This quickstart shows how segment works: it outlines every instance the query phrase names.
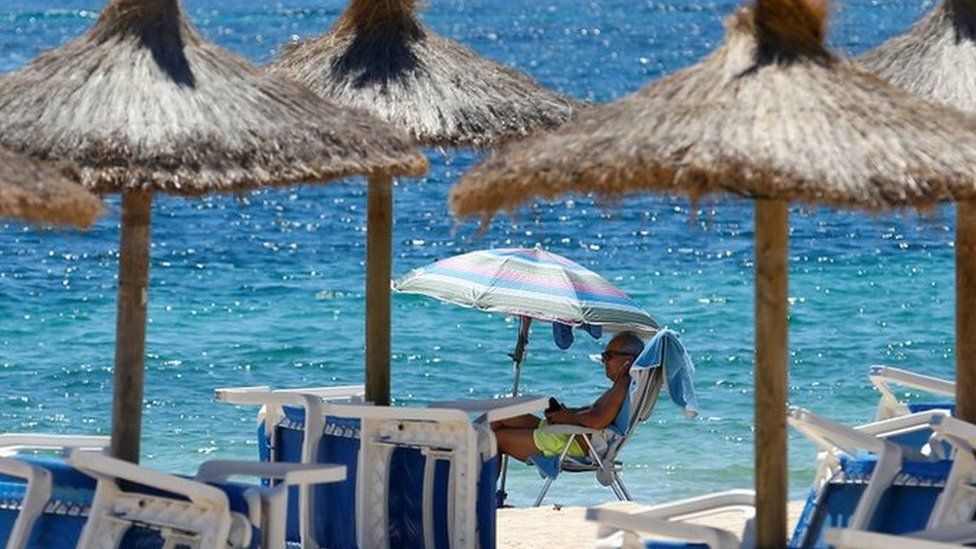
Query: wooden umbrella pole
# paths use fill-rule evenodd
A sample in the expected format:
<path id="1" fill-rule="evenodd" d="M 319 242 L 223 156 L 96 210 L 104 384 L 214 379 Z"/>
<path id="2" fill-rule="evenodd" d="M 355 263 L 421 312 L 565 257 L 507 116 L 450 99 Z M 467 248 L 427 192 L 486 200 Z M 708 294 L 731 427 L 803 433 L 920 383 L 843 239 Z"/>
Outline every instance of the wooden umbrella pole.
<path id="1" fill-rule="evenodd" d="M 783 548 L 786 544 L 787 518 L 787 433 L 786 422 L 788 339 L 787 319 L 788 263 L 788 205 L 785 201 L 757 200 L 756 205 L 755 230 L 756 277 L 755 320 L 756 324 L 755 399 L 755 469 L 757 546 L 761 548 Z"/>
<path id="2" fill-rule="evenodd" d="M 376 404 L 386 406 L 390 404 L 391 313 L 391 292 L 392 232 L 393 210 L 392 177 L 385 174 L 373 174 L 368 179 L 368 213 L 366 297 L 366 399 Z"/>
<path id="3" fill-rule="evenodd" d="M 120 239 L 114 390 L 111 443 L 111 456 L 134 463 L 139 462 L 144 368 L 149 259 L 150 220 L 152 195 L 149 191 L 127 190 L 122 192 L 122 209 Z"/>
<path id="4" fill-rule="evenodd" d="M 957 203 L 956 260 L 956 391 L 957 417 L 971 423 L 976 423 L 976 201 L 965 201 Z"/>

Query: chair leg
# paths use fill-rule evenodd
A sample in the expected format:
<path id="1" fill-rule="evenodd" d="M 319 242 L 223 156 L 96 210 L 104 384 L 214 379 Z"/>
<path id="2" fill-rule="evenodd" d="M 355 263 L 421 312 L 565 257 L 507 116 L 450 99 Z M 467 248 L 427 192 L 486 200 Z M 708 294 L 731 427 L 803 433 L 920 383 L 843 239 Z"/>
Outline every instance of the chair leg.
<path id="1" fill-rule="evenodd" d="M 609 487 L 611 488 L 618 500 L 623 501 L 624 497 L 617 485 L 615 481 L 610 483 Z"/>
<path id="2" fill-rule="evenodd" d="M 547 478 L 535 502 L 534 507 L 538 507 L 540 506 L 550 487 L 554 480 L 553 478 Z"/>
<path id="3" fill-rule="evenodd" d="M 627 489 L 618 473 L 614 472 L 614 477 L 615 481 L 624 497 L 622 500 L 633 501 L 633 499 L 631 495 Z"/>

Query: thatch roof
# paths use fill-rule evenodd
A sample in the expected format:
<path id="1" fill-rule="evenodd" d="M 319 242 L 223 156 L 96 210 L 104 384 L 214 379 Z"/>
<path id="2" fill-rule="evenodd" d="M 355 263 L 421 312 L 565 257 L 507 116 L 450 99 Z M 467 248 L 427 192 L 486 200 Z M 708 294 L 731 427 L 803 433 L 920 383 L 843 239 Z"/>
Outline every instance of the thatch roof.
<path id="1" fill-rule="evenodd" d="M 583 104 L 547 90 L 525 74 L 480 56 L 458 42 L 437 35 L 417 20 L 417 0 L 352 0 L 347 10 L 326 34 L 286 48 L 281 57 L 268 66 L 270 71 L 296 79 L 324 98 L 344 106 L 364 109 L 411 133 L 418 142 L 431 146 L 460 147 L 492 147 L 514 138 L 521 138 L 538 129 L 552 129 L 565 121 Z"/>
<path id="2" fill-rule="evenodd" d="M 826 6 L 814 0 L 759 0 L 755 7 L 743 9 L 728 20 L 726 41 L 702 62 L 663 79 L 622 100 L 589 110 L 552 133 L 512 146 L 474 168 L 452 192 L 451 205 L 460 218 L 510 209 L 538 197 L 552 198 L 567 192 L 592 193 L 612 197 L 645 190 L 683 191 L 694 197 L 717 190 L 752 197 L 874 209 L 904 206 L 922 207 L 953 198 L 976 197 L 973 168 L 976 164 L 976 124 L 948 108 L 923 101 L 847 61 L 838 60 L 823 46 Z"/>
<path id="3" fill-rule="evenodd" d="M 962 110 L 976 111 L 976 0 L 942 0 L 937 6 L 907 32 L 891 39 L 860 57 L 858 61 L 865 67 L 892 83 L 925 98 L 944 103 Z"/>
<path id="4" fill-rule="evenodd" d="M 197 194 L 215 191 L 236 191 L 259 186 L 323 180 L 371 171 L 418 175 L 426 170 L 426 159 L 412 148 L 407 136 L 368 115 L 329 105 L 299 85 L 263 73 L 244 60 L 204 40 L 181 11 L 177 0 L 112 0 L 88 34 L 38 57 L 29 65 L 0 77 L 0 143 L 37 157 L 60 160 L 85 186 L 105 193 L 127 188 L 141 188 L 180 194 Z"/>
<path id="5" fill-rule="evenodd" d="M 0 217 L 10 217 L 40 223 L 72 224 L 83 228 L 91 225 L 101 212 L 101 203 L 97 198 L 86 190 L 36 161 L 0 148 Z"/>

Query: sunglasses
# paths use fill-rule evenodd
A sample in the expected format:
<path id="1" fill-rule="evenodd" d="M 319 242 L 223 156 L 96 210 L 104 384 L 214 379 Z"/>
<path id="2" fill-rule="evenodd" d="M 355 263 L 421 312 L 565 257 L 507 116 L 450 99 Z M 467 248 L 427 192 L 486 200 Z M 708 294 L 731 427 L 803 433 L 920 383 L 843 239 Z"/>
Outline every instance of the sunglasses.
<path id="1" fill-rule="evenodd" d="M 605 363 L 614 357 L 619 356 L 624 356 L 634 358 L 636 357 L 631 353 L 616 351 L 608 350 L 604 350 L 601 354 L 602 359 Z"/>

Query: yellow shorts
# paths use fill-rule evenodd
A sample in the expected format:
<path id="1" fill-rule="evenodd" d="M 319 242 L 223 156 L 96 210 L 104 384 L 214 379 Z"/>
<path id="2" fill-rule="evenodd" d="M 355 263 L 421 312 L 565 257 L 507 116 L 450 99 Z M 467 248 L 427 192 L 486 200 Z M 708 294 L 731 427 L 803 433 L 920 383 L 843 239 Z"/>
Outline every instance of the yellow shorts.
<path id="1" fill-rule="evenodd" d="M 546 432 L 542 429 L 547 425 L 547 421 L 543 419 L 533 433 L 533 439 L 536 447 L 547 457 L 557 456 L 561 455 L 571 435 L 559 433 Z M 573 441 L 567 454 L 568 456 L 579 457 L 585 457 L 586 453 L 579 443 L 578 438 L 579 434 Z"/>

